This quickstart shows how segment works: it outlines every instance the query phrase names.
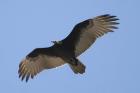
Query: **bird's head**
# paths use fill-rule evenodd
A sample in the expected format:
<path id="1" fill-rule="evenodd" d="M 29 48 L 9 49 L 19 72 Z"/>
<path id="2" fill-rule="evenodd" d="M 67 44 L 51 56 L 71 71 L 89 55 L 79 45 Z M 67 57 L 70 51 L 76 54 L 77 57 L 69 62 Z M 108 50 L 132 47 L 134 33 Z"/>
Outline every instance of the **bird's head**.
<path id="1" fill-rule="evenodd" d="M 52 43 L 57 44 L 62 44 L 62 41 L 51 41 Z"/>

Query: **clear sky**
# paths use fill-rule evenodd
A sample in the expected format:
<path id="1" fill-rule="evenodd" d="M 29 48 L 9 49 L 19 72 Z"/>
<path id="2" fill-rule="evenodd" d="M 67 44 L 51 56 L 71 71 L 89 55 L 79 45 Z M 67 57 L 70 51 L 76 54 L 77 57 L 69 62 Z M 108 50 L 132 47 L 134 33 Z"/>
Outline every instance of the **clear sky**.
<path id="1" fill-rule="evenodd" d="M 6 0 L 0 0 L 0 56 L 1 60 L 0 65 L 0 93 L 140 93 L 140 35 L 140 28 L 139 30 L 140 22 L 140 0 L 68 0 Z M 18 66 L 21 60 L 30 52 L 35 48 L 40 47 L 47 47 L 52 45 L 51 40 L 61 40 L 69 34 L 72 29 L 74 25 L 86 19 L 94 17 L 103 14 L 110 14 L 117 15 L 119 19 L 120 24 L 118 29 L 113 33 L 110 33 L 97 40 L 95 44 L 83 54 L 79 58 L 86 66 L 86 73 L 82 75 L 75 75 L 67 65 L 55 69 L 47 70 L 43 71 L 32 80 L 27 83 L 21 81 L 18 77 Z"/>

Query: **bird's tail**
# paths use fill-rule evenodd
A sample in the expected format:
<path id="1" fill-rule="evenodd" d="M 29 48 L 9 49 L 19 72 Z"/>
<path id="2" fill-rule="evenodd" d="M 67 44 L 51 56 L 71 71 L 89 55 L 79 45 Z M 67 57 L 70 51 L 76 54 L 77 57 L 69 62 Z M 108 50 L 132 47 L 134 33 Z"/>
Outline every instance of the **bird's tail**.
<path id="1" fill-rule="evenodd" d="M 77 74 L 79 73 L 82 74 L 85 72 L 85 68 L 86 68 L 84 64 L 82 64 L 79 60 L 78 63 L 75 65 L 69 64 L 69 65 L 74 73 Z"/>

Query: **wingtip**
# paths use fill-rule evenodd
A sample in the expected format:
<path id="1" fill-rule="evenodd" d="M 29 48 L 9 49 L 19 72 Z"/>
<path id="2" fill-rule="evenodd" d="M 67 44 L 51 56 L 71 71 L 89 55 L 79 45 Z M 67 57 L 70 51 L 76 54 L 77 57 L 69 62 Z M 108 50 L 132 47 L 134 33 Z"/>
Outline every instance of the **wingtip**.
<path id="1" fill-rule="evenodd" d="M 97 17 L 103 17 L 112 18 L 116 18 L 116 20 L 119 20 L 116 15 L 107 14 L 103 14 L 105 15 L 101 15 Z"/>

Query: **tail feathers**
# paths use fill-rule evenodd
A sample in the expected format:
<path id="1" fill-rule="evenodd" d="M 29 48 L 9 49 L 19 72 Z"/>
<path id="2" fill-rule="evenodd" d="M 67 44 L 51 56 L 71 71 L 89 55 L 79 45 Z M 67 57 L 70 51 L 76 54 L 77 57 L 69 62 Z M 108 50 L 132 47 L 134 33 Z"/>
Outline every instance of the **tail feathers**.
<path id="1" fill-rule="evenodd" d="M 79 61 L 77 65 L 73 65 L 69 64 L 72 70 L 75 74 L 79 74 L 77 73 L 83 74 L 85 71 L 85 67 L 86 69 L 85 65 L 80 62 Z"/>

